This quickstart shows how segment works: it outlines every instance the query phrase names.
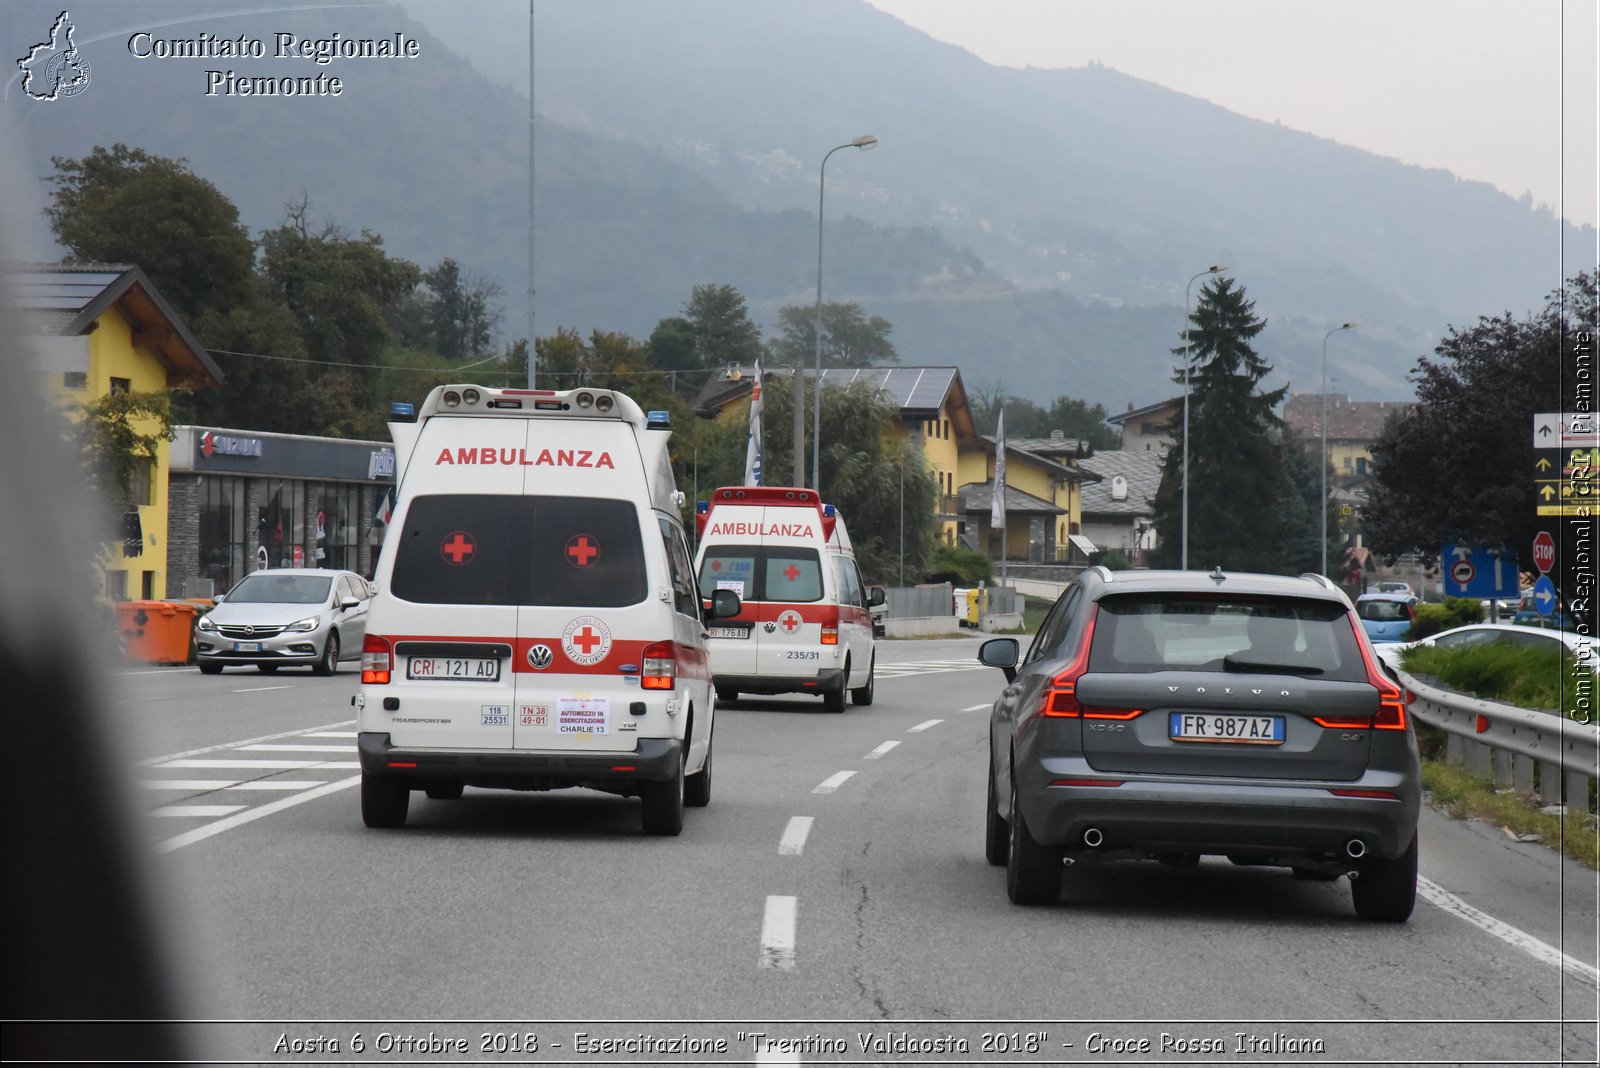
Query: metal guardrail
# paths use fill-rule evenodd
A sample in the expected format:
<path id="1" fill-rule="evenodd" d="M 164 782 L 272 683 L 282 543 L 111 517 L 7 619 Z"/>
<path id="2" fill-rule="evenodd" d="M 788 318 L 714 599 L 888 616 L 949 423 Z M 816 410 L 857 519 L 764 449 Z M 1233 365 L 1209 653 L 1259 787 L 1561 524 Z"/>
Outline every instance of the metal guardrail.
<path id="1" fill-rule="evenodd" d="M 1532 710 L 1437 689 L 1400 670 L 1401 682 L 1414 698 L 1408 708 L 1418 720 L 1448 732 L 1446 759 L 1492 777 L 1495 785 L 1537 795 L 1546 804 L 1563 803 L 1563 783 L 1568 810 L 1589 811 L 1590 780 L 1600 779 L 1600 726 L 1575 722 L 1553 711 Z"/>

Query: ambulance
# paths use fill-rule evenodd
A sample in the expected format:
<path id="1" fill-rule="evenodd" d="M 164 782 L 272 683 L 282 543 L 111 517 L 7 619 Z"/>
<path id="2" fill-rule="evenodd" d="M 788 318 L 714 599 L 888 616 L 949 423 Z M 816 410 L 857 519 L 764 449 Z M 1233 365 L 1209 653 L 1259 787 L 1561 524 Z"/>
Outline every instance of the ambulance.
<path id="1" fill-rule="evenodd" d="M 377 562 L 357 696 L 362 818 L 368 827 L 402 826 L 413 790 L 439 801 L 461 798 L 465 786 L 525 790 L 583 787 L 641 799 L 643 829 L 650 834 L 677 835 L 683 826 L 684 806 L 704 806 L 710 799 L 715 702 L 704 627 L 715 617 L 738 614 L 738 597 L 729 591 L 701 607 L 667 450 L 671 427 L 665 412 L 645 413 L 624 394 L 598 389 L 551 391 L 452 385 L 434 389 L 416 413 L 399 404 L 390 427 L 396 450 L 397 500 Z"/>
<path id="2" fill-rule="evenodd" d="M 859 706 L 871 705 L 874 696 L 875 652 L 871 607 L 884 602 L 881 588 L 869 591 L 862 581 L 843 519 L 811 489 L 774 487 L 724 487 L 697 505 L 696 524 L 699 541 L 696 564 L 703 604 L 726 592 L 739 596 L 741 611 L 710 626 L 711 664 L 718 701 L 729 703 L 742 694 L 810 693 L 822 696 L 826 712 L 844 712 L 846 693 Z"/>

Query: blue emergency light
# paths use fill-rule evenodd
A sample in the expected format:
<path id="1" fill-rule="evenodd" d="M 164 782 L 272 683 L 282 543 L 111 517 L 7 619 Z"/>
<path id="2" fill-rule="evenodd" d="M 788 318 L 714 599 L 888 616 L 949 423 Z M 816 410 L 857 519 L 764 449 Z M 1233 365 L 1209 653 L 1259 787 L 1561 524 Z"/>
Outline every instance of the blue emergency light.
<path id="1" fill-rule="evenodd" d="M 405 402 L 393 402 L 390 407 L 389 416 L 389 422 L 416 422 L 415 405 Z"/>
<path id="2" fill-rule="evenodd" d="M 647 413 L 647 429 L 658 430 L 671 430 L 670 413 L 665 410 L 652 410 Z"/>
<path id="3" fill-rule="evenodd" d="M 822 509 L 824 517 L 833 518 L 836 516 L 836 507 L 832 504 L 823 504 Z"/>
<path id="4" fill-rule="evenodd" d="M 705 501 L 696 501 L 696 514 L 707 514 L 709 511 L 709 502 Z"/>

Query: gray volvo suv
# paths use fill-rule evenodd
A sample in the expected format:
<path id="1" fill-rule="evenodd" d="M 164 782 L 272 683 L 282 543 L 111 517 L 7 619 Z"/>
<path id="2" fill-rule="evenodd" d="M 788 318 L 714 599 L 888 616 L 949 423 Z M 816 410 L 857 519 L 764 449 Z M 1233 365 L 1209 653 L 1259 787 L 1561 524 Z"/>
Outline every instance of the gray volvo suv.
<path id="1" fill-rule="evenodd" d="M 980 648 L 979 660 L 1006 673 L 1007 683 L 991 713 L 986 834 L 986 859 L 1007 868 L 1007 893 L 1018 905 L 1056 902 L 1065 865 L 1095 860 L 1152 858 L 1187 867 L 1204 855 L 1223 855 L 1237 863 L 1287 866 L 1308 880 L 1351 876 L 1355 911 L 1365 919 L 1402 923 L 1415 905 L 1420 763 L 1402 689 L 1384 673 L 1346 596 L 1325 578 L 1190 571 L 1113 572 L 1094 566 L 1067 586 L 1019 663 L 1016 639 L 991 639 Z"/>

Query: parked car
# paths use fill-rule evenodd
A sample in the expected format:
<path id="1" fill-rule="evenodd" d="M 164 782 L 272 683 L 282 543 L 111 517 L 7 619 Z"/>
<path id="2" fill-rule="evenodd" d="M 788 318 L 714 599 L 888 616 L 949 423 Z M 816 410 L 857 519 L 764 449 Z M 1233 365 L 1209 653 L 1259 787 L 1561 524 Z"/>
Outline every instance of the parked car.
<path id="1" fill-rule="evenodd" d="M 334 675 L 340 660 L 360 660 L 371 589 L 360 575 L 347 571 L 320 569 L 280 569 L 255 572 L 240 580 L 196 626 L 197 665 L 203 674 L 217 674 L 230 665 L 254 665 L 265 674 L 284 666 L 309 666 L 316 675 Z"/>
<path id="2" fill-rule="evenodd" d="M 979 661 L 1004 671 L 1007 683 L 991 710 L 984 853 L 991 864 L 1006 866 L 1008 896 L 1017 904 L 1047 904 L 1058 900 L 1064 863 L 1147 858 L 1190 867 L 1204 855 L 1222 855 L 1237 863 L 1287 866 L 1306 879 L 1333 879 L 1351 873 L 1355 912 L 1369 920 L 1401 922 L 1412 912 L 1418 868 L 1419 755 L 1401 690 L 1379 668 L 1346 596 L 1325 578 L 1188 571 L 1114 572 L 1095 565 L 1074 578 L 1051 609 L 1019 664 L 1017 639 L 993 638 L 980 646 Z"/>
<path id="3" fill-rule="evenodd" d="M 1390 594 L 1398 594 L 1415 597 L 1415 593 L 1408 583 L 1399 581 L 1381 581 L 1371 588 L 1370 592 Z"/>
<path id="4" fill-rule="evenodd" d="M 1394 593 L 1370 593 L 1359 596 L 1354 609 L 1369 640 L 1375 644 L 1403 641 L 1415 618 L 1417 598 L 1413 595 Z"/>
<path id="5" fill-rule="evenodd" d="M 1532 647 L 1551 648 L 1564 647 L 1582 660 L 1594 666 L 1593 640 L 1575 632 L 1565 632 L 1515 624 L 1474 624 L 1446 630 L 1414 642 L 1392 643 L 1374 647 L 1376 654 L 1386 663 L 1395 668 L 1400 668 L 1402 655 L 1407 650 L 1420 647 L 1455 649 L 1500 642 Z"/>

